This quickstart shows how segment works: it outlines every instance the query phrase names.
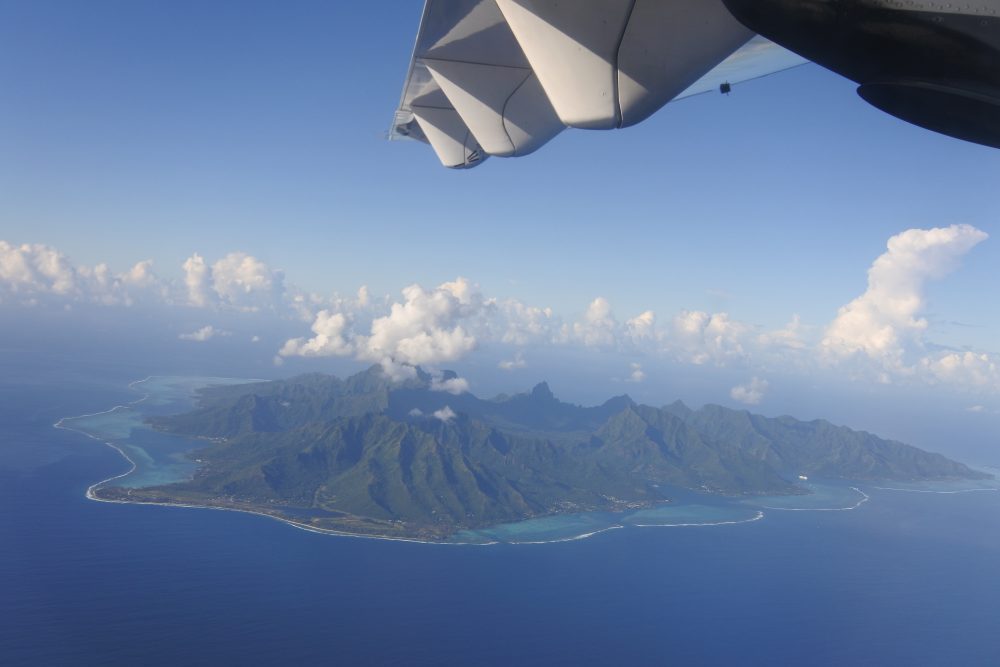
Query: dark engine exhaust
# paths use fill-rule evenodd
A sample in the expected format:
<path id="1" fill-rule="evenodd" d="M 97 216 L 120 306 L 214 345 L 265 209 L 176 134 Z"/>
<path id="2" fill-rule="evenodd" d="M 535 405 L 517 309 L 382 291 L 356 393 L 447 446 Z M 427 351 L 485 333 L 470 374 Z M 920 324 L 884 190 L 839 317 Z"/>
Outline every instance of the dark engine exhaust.
<path id="1" fill-rule="evenodd" d="M 742 24 L 796 53 L 859 83 L 858 94 L 872 105 L 905 121 L 946 135 L 1000 149 L 1000 2 L 954 3 L 943 12 L 930 10 L 931 2 L 888 3 L 875 0 L 723 0 L 730 11 Z M 926 3 L 927 9 L 913 9 Z"/>

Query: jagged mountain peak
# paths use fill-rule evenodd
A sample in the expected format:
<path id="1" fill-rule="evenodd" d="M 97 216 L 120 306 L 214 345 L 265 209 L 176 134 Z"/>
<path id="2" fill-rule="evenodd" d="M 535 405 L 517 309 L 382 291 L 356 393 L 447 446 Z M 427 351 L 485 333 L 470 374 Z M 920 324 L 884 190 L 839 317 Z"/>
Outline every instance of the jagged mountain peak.
<path id="1" fill-rule="evenodd" d="M 623 394 L 611 398 L 604 402 L 600 407 L 610 410 L 619 411 L 627 409 L 637 405 L 633 399 L 627 394 Z"/>
<path id="2" fill-rule="evenodd" d="M 538 400 L 555 401 L 556 398 L 547 382 L 543 381 L 533 387 L 530 393 L 531 398 Z"/>

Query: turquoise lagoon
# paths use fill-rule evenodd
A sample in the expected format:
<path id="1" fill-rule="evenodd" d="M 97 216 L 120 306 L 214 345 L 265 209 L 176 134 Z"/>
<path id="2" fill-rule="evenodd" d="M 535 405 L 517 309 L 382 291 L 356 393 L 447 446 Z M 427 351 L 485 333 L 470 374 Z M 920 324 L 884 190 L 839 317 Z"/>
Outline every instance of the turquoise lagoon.
<path id="1" fill-rule="evenodd" d="M 55 425 L 60 428 L 77 431 L 108 444 L 118 450 L 133 466 L 129 471 L 95 484 L 93 488 L 113 482 L 114 486 L 126 488 L 139 488 L 173 483 L 191 479 L 199 464 L 187 456 L 189 452 L 205 447 L 204 440 L 158 432 L 143 421 L 149 416 L 179 413 L 195 407 L 197 389 L 212 385 L 243 384 L 254 380 L 210 377 L 155 376 L 131 383 L 128 387 L 140 395 L 135 401 L 99 413 L 63 418 Z"/>

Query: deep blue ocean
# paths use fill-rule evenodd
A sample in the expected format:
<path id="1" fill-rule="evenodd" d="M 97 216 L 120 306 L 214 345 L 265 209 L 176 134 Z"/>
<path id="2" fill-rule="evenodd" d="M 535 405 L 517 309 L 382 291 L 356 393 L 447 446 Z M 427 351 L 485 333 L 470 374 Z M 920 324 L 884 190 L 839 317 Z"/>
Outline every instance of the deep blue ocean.
<path id="1" fill-rule="evenodd" d="M 872 499 L 852 512 L 771 512 L 761 521 L 727 526 L 611 530 L 583 540 L 550 544 L 477 546 L 429 545 L 317 535 L 256 515 L 206 510 L 96 503 L 83 497 L 87 486 L 129 468 L 118 452 L 79 433 L 52 428 L 58 418 L 103 410 L 137 398 L 125 385 L 145 374 L 127 366 L 72 370 L 72 364 L 37 366 L 5 357 L 0 385 L 0 665 L 210 665 L 227 664 L 446 665 L 785 665 L 1000 665 L 1000 493 L 928 494 L 864 489 Z"/>

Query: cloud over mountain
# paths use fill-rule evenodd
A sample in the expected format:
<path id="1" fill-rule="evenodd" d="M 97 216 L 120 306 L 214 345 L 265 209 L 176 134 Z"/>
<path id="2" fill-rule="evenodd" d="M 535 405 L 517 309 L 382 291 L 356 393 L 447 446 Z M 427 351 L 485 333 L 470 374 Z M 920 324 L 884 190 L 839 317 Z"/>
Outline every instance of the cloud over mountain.
<path id="1" fill-rule="evenodd" d="M 279 356 L 302 356 L 306 357 L 321 356 L 350 356 L 355 350 L 353 343 L 347 340 L 348 330 L 348 319 L 343 313 L 326 310 L 321 310 L 310 327 L 314 335 L 309 338 L 297 338 L 286 341 L 279 352 Z"/>
<path id="2" fill-rule="evenodd" d="M 757 405 L 761 403 L 768 388 L 769 384 L 767 380 L 763 380 L 755 376 L 747 384 L 734 386 L 730 392 L 731 398 L 741 403 L 748 405 Z"/>
<path id="3" fill-rule="evenodd" d="M 321 311 L 312 325 L 313 337 L 292 339 L 286 342 L 279 352 L 280 356 L 354 356 L 359 359 L 381 363 L 389 374 L 409 376 L 413 366 L 424 365 L 431 366 L 457 360 L 475 349 L 478 340 L 468 329 L 467 322 L 481 313 L 485 306 L 480 291 L 462 277 L 429 290 L 415 284 L 402 289 L 403 301 L 391 304 L 388 314 L 373 319 L 366 331 L 351 332 L 348 314 Z"/>

